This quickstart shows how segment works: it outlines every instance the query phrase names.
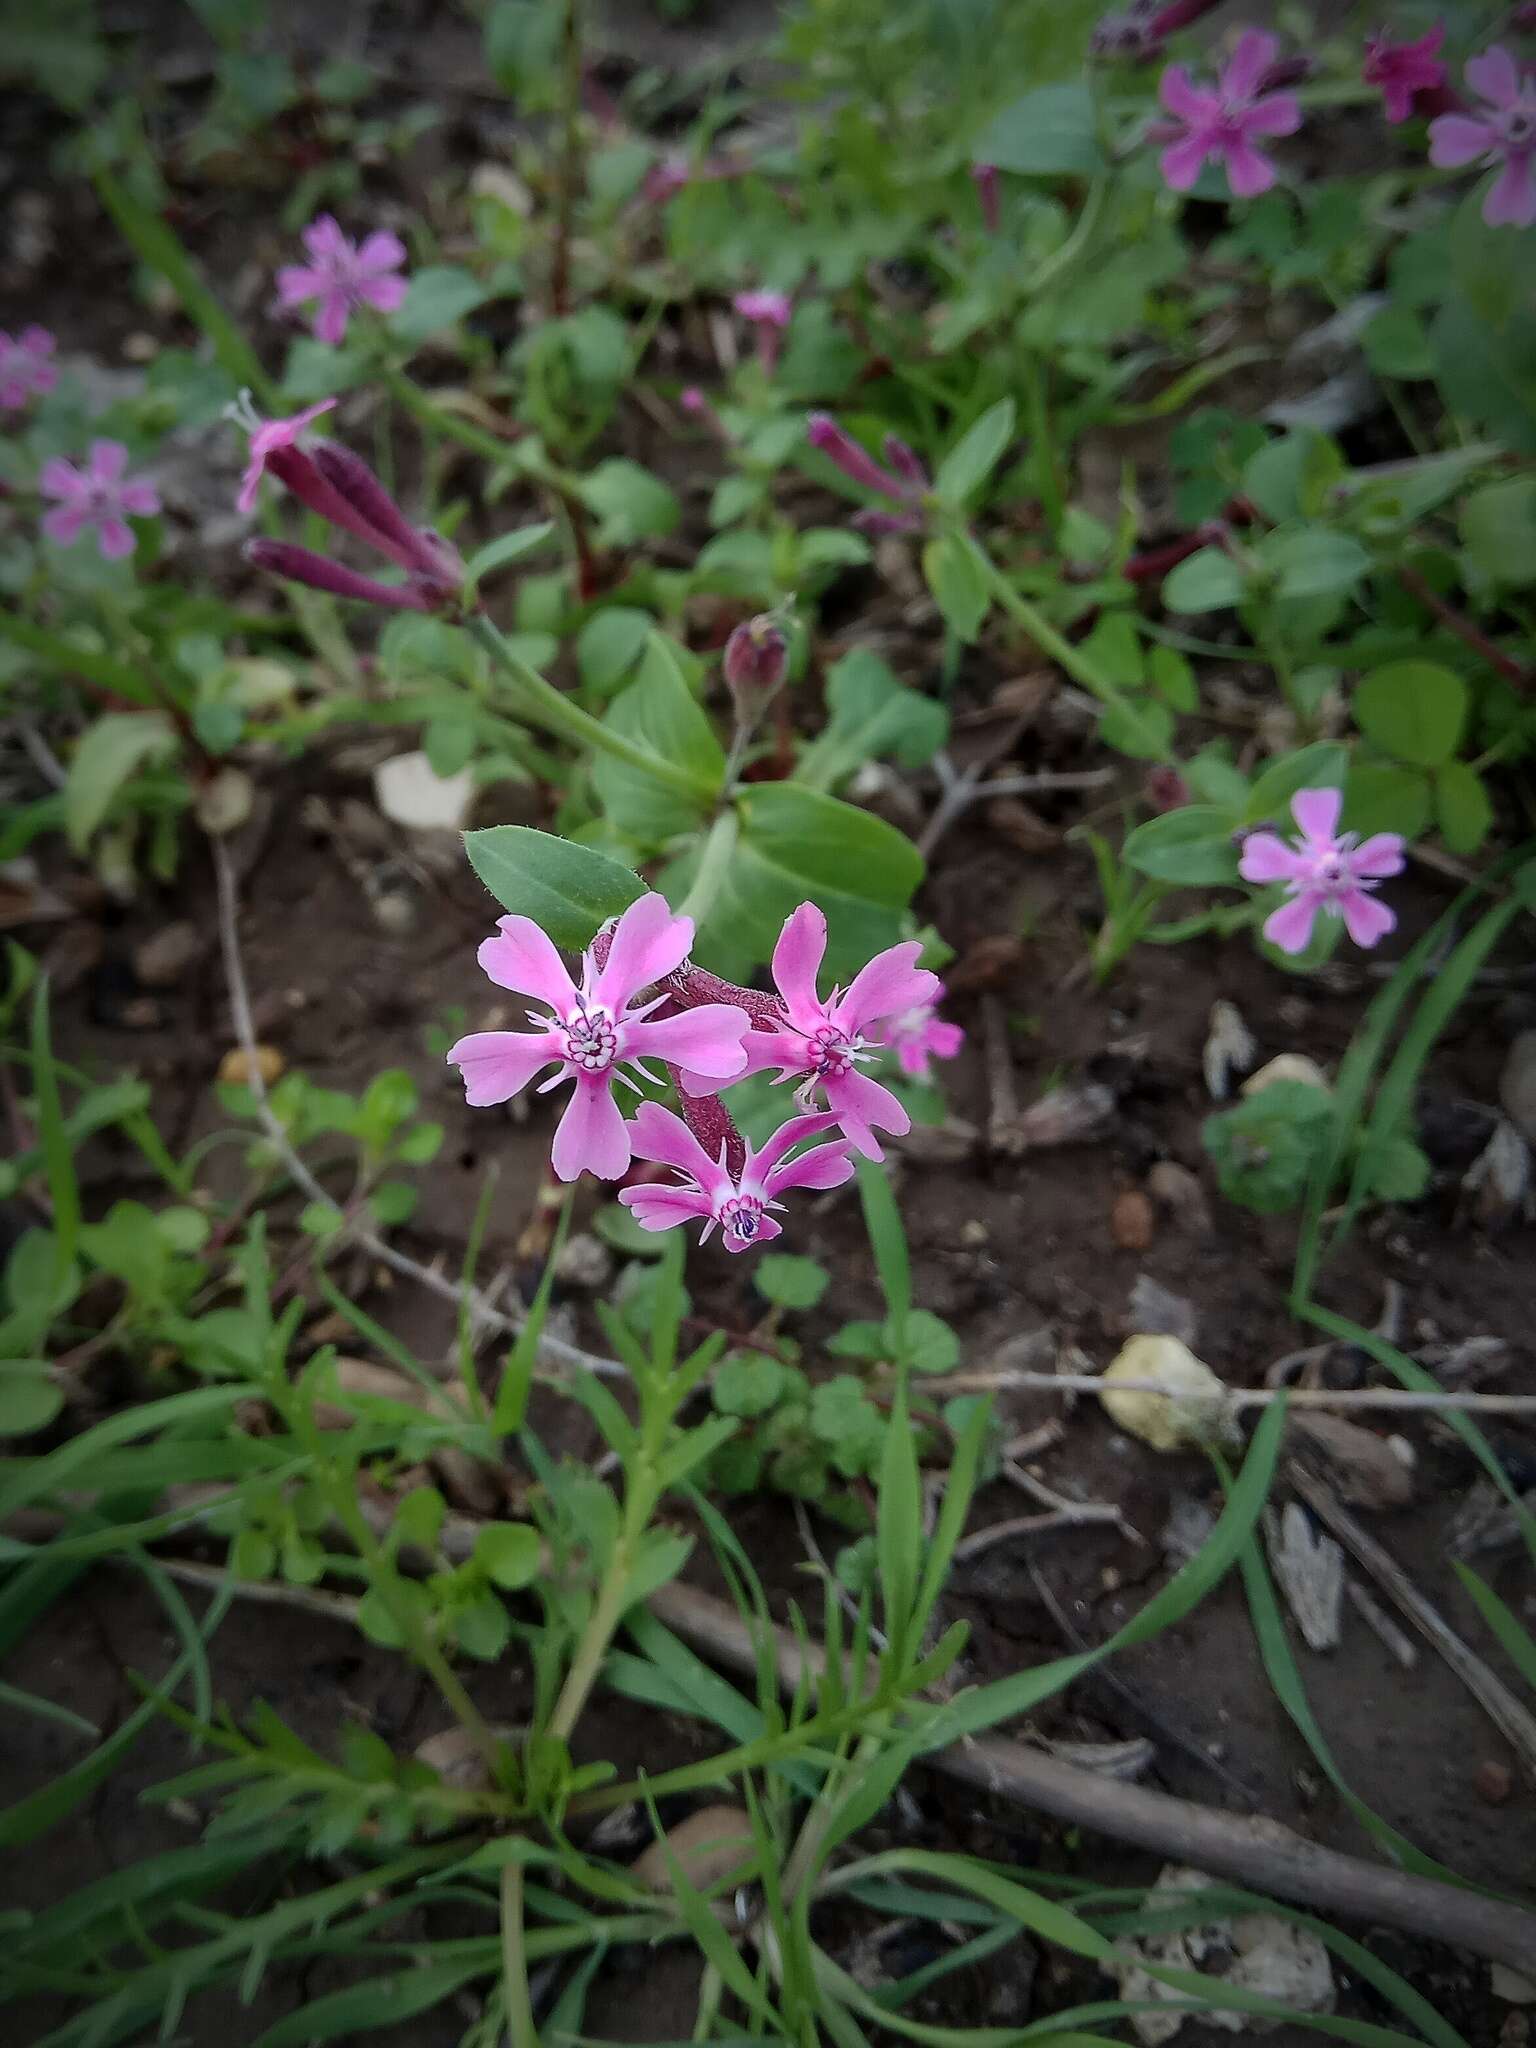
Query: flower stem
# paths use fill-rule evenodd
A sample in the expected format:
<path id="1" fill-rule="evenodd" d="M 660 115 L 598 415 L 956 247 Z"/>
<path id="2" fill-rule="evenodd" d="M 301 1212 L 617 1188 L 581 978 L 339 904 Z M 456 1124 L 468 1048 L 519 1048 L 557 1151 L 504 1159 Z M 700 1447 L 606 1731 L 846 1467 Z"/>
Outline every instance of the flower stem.
<path id="1" fill-rule="evenodd" d="M 566 698 L 517 654 L 496 626 L 481 614 L 465 620 L 465 630 L 478 642 L 519 693 L 523 715 L 572 745 L 605 753 L 694 803 L 707 804 L 718 794 L 713 782 L 700 780 L 661 755 L 648 752 L 606 726 Z"/>
<path id="2" fill-rule="evenodd" d="M 1147 758 L 1154 758 L 1173 766 L 1177 759 L 1151 728 L 1143 725 L 1140 708 L 1083 651 L 1068 641 L 1029 600 L 1022 596 L 971 534 L 959 535 L 1000 607 L 1074 680 L 1119 713 L 1123 720 L 1143 731 L 1148 743 Z"/>

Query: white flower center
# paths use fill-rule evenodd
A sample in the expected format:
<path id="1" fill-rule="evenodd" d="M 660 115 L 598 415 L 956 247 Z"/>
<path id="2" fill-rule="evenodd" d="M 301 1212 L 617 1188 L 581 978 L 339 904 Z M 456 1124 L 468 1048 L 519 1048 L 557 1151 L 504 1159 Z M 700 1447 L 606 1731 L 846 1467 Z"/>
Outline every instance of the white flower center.
<path id="1" fill-rule="evenodd" d="M 616 1060 L 618 1048 L 618 1034 L 614 1023 L 603 1009 L 591 1008 L 572 1015 L 563 1025 L 567 1060 L 580 1072 L 595 1074 L 606 1071 Z"/>
<path id="2" fill-rule="evenodd" d="M 863 1048 L 863 1040 L 829 1025 L 823 1025 L 810 1034 L 807 1041 L 807 1062 L 817 1080 L 840 1078 L 853 1070 Z"/>
<path id="3" fill-rule="evenodd" d="M 735 1196 L 725 1202 L 719 1212 L 718 1217 L 725 1239 L 732 1239 L 741 1244 L 752 1244 L 758 1237 L 763 1213 L 763 1204 L 755 1198 L 746 1196 Z"/>

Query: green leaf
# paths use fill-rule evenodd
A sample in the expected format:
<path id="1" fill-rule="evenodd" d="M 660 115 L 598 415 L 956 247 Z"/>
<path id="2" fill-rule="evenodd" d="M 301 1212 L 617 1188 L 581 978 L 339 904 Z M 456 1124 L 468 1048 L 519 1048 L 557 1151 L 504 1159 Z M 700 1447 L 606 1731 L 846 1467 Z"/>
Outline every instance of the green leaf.
<path id="1" fill-rule="evenodd" d="M 1466 763 L 1452 760 L 1445 763 L 1436 773 L 1434 797 L 1437 825 L 1448 847 L 1457 854 L 1474 854 L 1484 841 L 1493 823 L 1493 805 L 1482 778 Z"/>
<path id="2" fill-rule="evenodd" d="M 1418 312 L 1408 306 L 1393 304 L 1385 307 L 1371 319 L 1360 338 L 1369 365 L 1381 375 L 1410 381 L 1431 378 L 1435 371 L 1436 357 L 1431 337 Z"/>
<path id="3" fill-rule="evenodd" d="M 1388 763 L 1366 763 L 1351 767 L 1344 788 L 1343 827 L 1364 838 L 1381 831 L 1394 831 L 1411 840 L 1420 836 L 1429 826 L 1433 807 L 1433 786 L 1428 775 L 1419 769 Z"/>
<path id="4" fill-rule="evenodd" d="M 1467 496 L 1458 514 L 1462 542 L 1478 574 L 1493 586 L 1526 587 L 1536 581 L 1536 478 L 1525 476 L 1488 484 Z"/>
<path id="5" fill-rule="evenodd" d="M 644 884 L 629 868 L 590 848 L 527 827 L 501 826 L 465 833 L 466 852 L 474 871 L 505 911 L 529 917 L 547 931 L 556 944 L 576 951 L 588 945 L 599 928 L 646 892 Z"/>
<path id="6" fill-rule="evenodd" d="M 1186 886 L 1232 885 L 1239 880 L 1237 850 L 1233 843 L 1233 817 L 1230 811 L 1214 805 L 1187 805 L 1146 821 L 1128 835 L 1122 847 L 1122 861 L 1138 872 L 1158 880 Z"/>
<path id="7" fill-rule="evenodd" d="M 0 1437 L 27 1435 L 43 1427 L 55 1418 L 63 1402 L 63 1389 L 50 1378 L 46 1362 L 40 1360 L 0 1359 Z"/>
<path id="8" fill-rule="evenodd" d="M 1460 740 L 1467 716 L 1468 698 L 1465 684 L 1454 671 L 1430 662 L 1407 660 L 1387 665 L 1364 677 L 1355 689 L 1351 707 L 1358 726 L 1376 745 L 1399 761 L 1432 769 L 1451 759 Z"/>
<path id="9" fill-rule="evenodd" d="M 1452 1559 L 1453 1565 L 1465 1589 L 1476 1604 L 1483 1619 L 1495 1636 L 1503 1650 L 1528 1687 L 1536 1689 L 1536 1644 L 1507 1605 L 1479 1575 L 1463 1562 Z"/>
<path id="10" fill-rule="evenodd" d="M 664 536 L 674 530 L 682 514 L 679 502 L 671 487 L 640 465 L 626 458 L 611 458 L 599 464 L 580 486 L 581 499 L 598 518 L 597 543 L 603 547 L 628 547 L 646 539 Z"/>
<path id="11" fill-rule="evenodd" d="M 1278 596 L 1289 599 L 1321 596 L 1344 592 L 1353 587 L 1370 568 L 1370 558 L 1364 547 L 1350 535 L 1318 527 L 1309 527 L 1273 533 L 1260 542 L 1255 552 L 1263 565 L 1275 578 Z"/>
<path id="12" fill-rule="evenodd" d="M 695 954 L 708 964 L 751 965 L 768 958 L 785 918 L 805 899 L 813 899 L 828 917 L 829 937 L 826 972 L 830 977 L 850 976 L 875 952 L 899 938 L 899 920 L 923 876 L 923 861 L 909 840 L 884 820 L 793 782 L 750 784 L 737 800 L 741 831 L 714 905 L 702 923 Z"/>
<path id="13" fill-rule="evenodd" d="M 502 91 L 522 102 L 532 98 L 536 107 L 548 104 L 549 80 L 558 55 L 562 18 L 560 10 L 545 0 L 496 0 L 484 22 L 485 65 Z"/>
<path id="14" fill-rule="evenodd" d="M 1099 730 L 1104 743 L 1133 759 L 1160 759 L 1169 748 L 1174 733 L 1174 716 L 1166 704 L 1144 695 L 1106 704 L 1101 710 Z"/>
<path id="15" fill-rule="evenodd" d="M 990 475 L 1013 438 L 1016 414 L 1014 399 L 1005 396 L 977 419 L 941 463 L 934 481 L 934 494 L 951 507 L 960 508 Z"/>
<path id="16" fill-rule="evenodd" d="M 803 1256 L 784 1254 L 765 1254 L 759 1259 L 753 1276 L 754 1284 L 767 1301 L 782 1307 L 801 1309 L 813 1308 L 820 1301 L 830 1281 L 829 1272 L 814 1260 Z"/>
<path id="17" fill-rule="evenodd" d="M 1206 546 L 1177 564 L 1164 581 L 1162 588 L 1162 600 L 1169 613 L 1197 614 L 1236 606 L 1244 599 L 1247 584 L 1239 567 L 1223 549 Z"/>
<path id="18" fill-rule="evenodd" d="M 902 684 L 886 662 L 871 649 L 856 648 L 833 664 L 827 672 L 826 689 L 828 716 L 822 731 L 801 756 L 796 775 L 797 782 L 822 790 L 833 790 L 867 761 L 891 757 L 908 769 L 924 766 L 947 741 L 950 716 L 943 705 Z"/>
<path id="19" fill-rule="evenodd" d="M 899 1342 L 892 1331 L 893 1350 L 898 1359 L 917 1372 L 935 1374 L 950 1372 L 960 1361 L 959 1337 L 951 1326 L 928 1309 L 914 1308 L 906 1314 Z"/>
<path id="20" fill-rule="evenodd" d="M 600 752 L 593 758 L 592 777 L 610 823 L 621 833 L 642 844 L 658 844 L 695 825 L 724 778 L 725 757 L 708 720 L 690 692 L 670 642 L 653 632 L 636 678 L 610 703 L 603 724 L 673 769 L 684 769 L 701 785 L 701 799 L 694 803 L 628 762 Z"/>
<path id="21" fill-rule="evenodd" d="M 759 1353 L 741 1353 L 728 1358 L 718 1368 L 713 1381 L 712 1396 L 715 1408 L 721 1415 L 751 1420 L 767 1413 L 777 1404 L 788 1381 L 787 1369 L 775 1359 Z"/>
<path id="22" fill-rule="evenodd" d="M 108 713 L 97 719 L 82 736 L 71 760 L 64 792 L 65 829 L 74 852 L 83 854 L 94 831 L 104 819 L 116 794 L 146 762 L 175 751 L 177 739 L 168 719 L 161 711 L 138 713 Z"/>
<path id="23" fill-rule="evenodd" d="M 1092 93 L 1086 81 L 1039 86 L 1005 108 L 990 122 L 972 147 L 972 160 L 1024 175 L 1050 176 L 1097 173 L 1104 168 Z"/>
<path id="24" fill-rule="evenodd" d="M 466 566 L 466 589 L 472 593 L 486 576 L 541 548 L 554 531 L 553 522 L 545 521 L 532 526 L 513 530 L 484 545 L 471 556 Z"/>
<path id="25" fill-rule="evenodd" d="M 446 328 L 456 324 L 492 296 L 486 287 L 467 271 L 454 265 L 432 265 L 416 271 L 410 276 L 406 296 L 397 310 L 389 317 L 389 327 L 397 339 L 413 347 Z"/>
<path id="26" fill-rule="evenodd" d="M 498 1586 L 505 1590 L 518 1590 L 532 1583 L 539 1571 L 543 1545 L 537 1530 L 525 1524 L 491 1523 L 480 1528 L 474 1548 L 474 1560 Z"/>
<path id="27" fill-rule="evenodd" d="M 646 649 L 655 622 L 648 612 L 625 606 L 615 606 L 596 613 L 582 628 L 575 647 L 582 684 L 602 695 L 609 695 L 628 675 Z"/>
<path id="28" fill-rule="evenodd" d="M 1253 782 L 1242 807 L 1239 822 L 1249 824 L 1282 821 L 1295 794 L 1301 790 L 1340 786 L 1350 765 L 1350 751 L 1338 742 L 1322 740 L 1280 757 Z"/>
<path id="29" fill-rule="evenodd" d="M 945 535 L 926 543 L 921 558 L 926 583 L 949 628 L 964 642 L 973 642 L 990 606 L 990 594 L 972 553 L 953 535 Z"/>

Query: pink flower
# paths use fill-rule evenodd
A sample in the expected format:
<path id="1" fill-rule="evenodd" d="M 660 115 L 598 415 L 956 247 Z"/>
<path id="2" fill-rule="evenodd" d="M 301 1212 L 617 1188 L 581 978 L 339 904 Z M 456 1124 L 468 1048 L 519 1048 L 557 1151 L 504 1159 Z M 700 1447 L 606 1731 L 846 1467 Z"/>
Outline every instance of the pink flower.
<path id="1" fill-rule="evenodd" d="M 1239 870 L 1245 880 L 1261 884 L 1284 882 L 1289 899 L 1264 922 L 1264 936 L 1281 950 L 1294 955 L 1308 946 L 1318 913 L 1342 917 L 1351 940 L 1365 949 L 1373 946 L 1397 923 L 1393 911 L 1373 896 L 1379 880 L 1402 872 L 1405 840 L 1391 832 L 1376 834 L 1357 845 L 1355 834 L 1336 834 L 1342 799 L 1338 789 L 1300 790 L 1292 799 L 1291 810 L 1301 835 L 1299 843 L 1287 844 L 1271 831 L 1252 832 L 1244 842 Z"/>
<path id="2" fill-rule="evenodd" d="M 921 500 L 930 487 L 929 476 L 914 451 L 894 434 L 887 434 L 883 449 L 890 468 L 882 468 L 836 420 L 824 412 L 813 412 L 807 419 L 807 437 L 848 479 L 887 498 L 903 509 L 893 513 L 866 508 L 855 515 L 853 525 L 872 533 L 917 531 L 922 527 Z"/>
<path id="3" fill-rule="evenodd" d="M 572 1079 L 576 1087 L 555 1134 L 552 1161 L 556 1175 L 569 1182 L 589 1168 L 599 1179 L 617 1179 L 631 1164 L 630 1134 L 611 1093 L 615 1080 L 638 1086 L 622 1069 L 629 1064 L 651 1079 L 641 1062 L 649 1058 L 682 1064 L 717 1083 L 737 1077 L 745 1070 L 746 1011 L 723 1005 L 701 1005 L 658 1020 L 648 1014 L 667 998 L 662 993 L 631 1009 L 636 994 L 680 967 L 694 938 L 693 919 L 673 915 L 663 897 L 652 892 L 628 907 L 618 922 L 601 968 L 590 949 L 584 954 L 579 988 L 546 933 L 527 916 L 505 916 L 498 921 L 498 935 L 479 947 L 478 964 L 497 985 L 535 998 L 551 1015 L 528 1012 L 534 1032 L 478 1032 L 459 1039 L 446 1056 L 462 1072 L 470 1105 L 482 1106 L 511 1100 L 544 1066 L 559 1067 L 539 1093 Z"/>
<path id="4" fill-rule="evenodd" d="M 937 1016 L 936 1007 L 944 992 L 941 984 L 934 1000 L 913 1007 L 889 1019 L 883 1029 L 883 1041 L 895 1050 L 903 1072 L 911 1078 L 926 1082 L 931 1076 L 931 1058 L 950 1059 L 958 1054 L 965 1035 L 960 1027 Z"/>
<path id="5" fill-rule="evenodd" d="M 359 246 L 343 233 L 333 215 L 323 214 L 302 231 L 302 239 L 311 259 L 310 264 L 280 268 L 276 279 L 280 303 L 285 309 L 317 300 L 314 333 L 321 342 L 334 345 L 344 340 L 350 315 L 366 304 L 386 314 L 399 308 L 407 293 L 406 279 L 390 275 L 406 262 L 406 248 L 395 234 L 382 229 L 367 236 Z"/>
<path id="6" fill-rule="evenodd" d="M 0 410 L 20 410 L 30 397 L 45 395 L 57 384 L 58 370 L 50 360 L 56 345 L 53 334 L 39 325 L 31 324 L 14 338 L 0 330 Z"/>
<path id="7" fill-rule="evenodd" d="M 274 459 L 297 444 L 304 429 L 317 417 L 335 407 L 338 401 L 333 397 L 319 401 L 291 418 L 261 421 L 249 407 L 248 398 L 242 400 L 248 411 L 242 415 L 234 406 L 229 411 L 249 431 L 248 465 L 243 475 L 236 506 L 242 514 L 254 511 L 262 478 L 269 465 L 280 474 L 280 464 Z"/>
<path id="8" fill-rule="evenodd" d="M 1438 23 L 1418 40 L 1399 44 L 1390 43 L 1384 31 L 1367 38 L 1362 76 L 1365 83 L 1381 88 L 1387 121 L 1397 125 L 1411 119 L 1415 93 L 1434 90 L 1445 84 L 1446 68 L 1436 55 L 1446 37 L 1444 23 Z"/>
<path id="9" fill-rule="evenodd" d="M 756 1153 L 748 1146 L 740 1173 L 734 1177 L 727 1167 L 725 1145 L 714 1160 L 678 1116 L 649 1100 L 639 1108 L 632 1130 L 635 1155 L 675 1168 L 684 1177 L 682 1185 L 649 1184 L 621 1189 L 618 1198 L 645 1231 L 662 1231 L 695 1219 L 704 1220 L 701 1243 L 719 1226 L 726 1248 L 734 1254 L 781 1235 L 782 1226 L 767 1212 L 785 1207 L 776 1197 L 794 1188 L 826 1190 L 844 1183 L 855 1171 L 844 1139 L 810 1147 L 792 1159 L 787 1156 L 796 1146 L 832 1128 L 838 1120 L 830 1112 L 791 1118 Z"/>
<path id="10" fill-rule="evenodd" d="M 1263 94 L 1262 85 L 1279 49 L 1277 39 L 1266 32 L 1248 28 L 1239 39 L 1234 52 L 1219 75 L 1216 90 L 1196 87 L 1184 65 L 1169 65 L 1160 77 L 1159 94 L 1163 105 L 1182 127 L 1174 126 L 1160 160 L 1164 180 L 1174 191 L 1189 191 L 1206 161 L 1213 159 L 1223 163 L 1232 195 L 1250 199 L 1272 187 L 1276 173 L 1270 160 L 1253 146 L 1253 138 L 1290 135 L 1301 125 L 1301 112 L 1295 97 L 1285 93 Z"/>
<path id="11" fill-rule="evenodd" d="M 1514 56 L 1501 46 L 1493 46 L 1465 66 L 1466 81 L 1486 104 L 1475 114 L 1447 113 L 1430 123 L 1430 161 L 1439 168 L 1457 168 L 1473 162 L 1504 164 L 1502 172 L 1483 201 L 1482 217 L 1489 226 L 1529 227 L 1536 222 L 1536 78 L 1522 72 Z"/>
<path id="12" fill-rule="evenodd" d="M 771 375 L 776 365 L 784 333 L 791 319 L 793 302 L 789 294 L 768 290 L 751 290 L 736 294 L 732 301 L 733 310 L 755 326 L 758 359 L 765 373 Z"/>
<path id="13" fill-rule="evenodd" d="M 857 1069 L 877 1056 L 881 1021 L 935 1002 L 941 990 L 937 976 L 915 966 L 922 947 L 915 941 L 881 951 L 858 972 L 846 993 L 836 989 L 824 1003 L 817 994 L 816 982 L 828 939 L 825 915 L 807 901 L 786 920 L 773 954 L 772 971 L 785 1017 L 775 1029 L 750 1029 L 744 1042 L 747 1074 L 777 1067 L 779 1080 L 799 1078 L 798 1101 L 807 1111 L 818 1087 L 855 1150 L 876 1161 L 884 1156 L 874 1134 L 876 1127 L 900 1136 L 910 1129 L 910 1120 L 893 1092 Z"/>
<path id="14" fill-rule="evenodd" d="M 149 483 L 126 478 L 128 451 L 122 443 L 98 438 L 91 443 L 88 462 L 84 470 L 57 456 L 44 463 L 38 483 L 42 494 L 60 502 L 44 516 L 42 526 L 49 538 L 65 545 L 73 543 L 85 525 L 97 529 L 99 553 L 106 559 L 121 559 L 133 553 L 137 541 L 126 521 L 127 515 L 149 517 L 161 509 L 158 494 Z"/>

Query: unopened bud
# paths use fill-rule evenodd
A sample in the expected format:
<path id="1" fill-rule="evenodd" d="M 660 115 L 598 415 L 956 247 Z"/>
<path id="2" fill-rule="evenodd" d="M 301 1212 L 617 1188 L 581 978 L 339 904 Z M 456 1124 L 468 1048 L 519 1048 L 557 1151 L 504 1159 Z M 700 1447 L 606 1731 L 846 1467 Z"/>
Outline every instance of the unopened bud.
<path id="1" fill-rule="evenodd" d="M 723 662 L 724 676 L 740 715 L 756 717 L 782 684 L 787 670 L 789 641 L 778 619 L 773 614 L 761 614 L 735 627 L 727 642 Z"/>

